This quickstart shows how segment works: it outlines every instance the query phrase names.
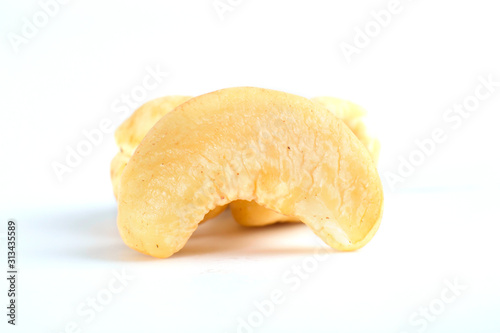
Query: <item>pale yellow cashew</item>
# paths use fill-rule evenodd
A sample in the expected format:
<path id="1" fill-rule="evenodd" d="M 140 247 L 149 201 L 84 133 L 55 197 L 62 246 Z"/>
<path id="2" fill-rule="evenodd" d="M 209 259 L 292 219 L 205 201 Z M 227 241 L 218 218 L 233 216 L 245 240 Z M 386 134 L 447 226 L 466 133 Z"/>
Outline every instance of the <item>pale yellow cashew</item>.
<path id="1" fill-rule="evenodd" d="M 382 216 L 383 196 L 381 183 L 375 166 L 367 150 L 346 125 L 325 108 L 300 96 L 264 89 L 247 87 L 225 89 L 190 99 L 160 119 L 141 142 L 123 171 L 118 199 L 118 225 L 121 236 L 127 245 L 141 252 L 157 257 L 168 257 L 181 249 L 207 213 L 216 207 L 225 205 L 235 200 L 253 201 L 281 214 L 296 217 L 306 224 L 329 245 L 340 250 L 355 250 L 365 245 L 373 236 L 378 228 Z"/>
<path id="2" fill-rule="evenodd" d="M 147 133 L 156 123 L 159 119 L 176 107 L 191 98 L 190 96 L 166 96 L 151 101 L 138 108 L 118 129 L 115 134 L 116 141 L 121 150 L 111 162 L 111 176 L 114 194 L 117 198 L 121 175 L 131 155 Z M 310 100 L 324 106 L 332 112 L 346 124 L 367 148 L 375 162 L 377 163 L 380 146 L 378 141 L 367 133 L 364 118 L 367 112 L 359 106 L 348 101 L 332 97 L 317 97 Z M 230 204 L 232 215 L 239 224 L 247 226 L 261 226 L 281 222 L 301 222 L 297 219 L 277 213 L 253 202 L 238 200 Z M 212 218 L 221 213 L 226 208 L 225 207 L 217 207 L 206 215 L 204 221 Z"/>
<path id="3" fill-rule="evenodd" d="M 115 197 L 117 197 L 121 175 L 132 154 L 149 130 L 155 125 L 158 120 L 177 106 L 190 99 L 190 96 L 166 96 L 151 101 L 138 108 L 117 130 L 115 134 L 116 141 L 121 151 L 113 158 L 111 165 L 111 178 Z M 380 146 L 378 141 L 367 133 L 363 119 L 367 113 L 361 107 L 348 101 L 332 97 L 317 97 L 310 100 L 324 106 L 339 118 L 343 120 L 368 150 L 376 164 Z M 232 214 L 236 221 L 242 225 L 249 226 L 261 226 L 281 222 L 301 222 L 295 218 L 279 214 L 253 202 L 238 200 L 230 204 Z M 212 218 L 221 213 L 226 208 L 225 207 L 217 207 L 206 215 L 204 221 Z"/>
<path id="4" fill-rule="evenodd" d="M 348 101 L 332 97 L 317 97 L 310 100 L 325 107 L 346 124 L 353 132 L 368 150 L 371 155 L 374 162 L 377 164 L 380 147 L 379 141 L 371 136 L 367 131 L 364 121 L 366 114 L 365 110 L 353 103 Z M 260 205 L 255 202 L 239 200 L 231 203 L 230 208 L 234 219 L 240 224 L 246 226 L 262 226 L 272 224 L 279 222 L 301 222 L 298 218 L 283 215 L 275 212 Z"/>

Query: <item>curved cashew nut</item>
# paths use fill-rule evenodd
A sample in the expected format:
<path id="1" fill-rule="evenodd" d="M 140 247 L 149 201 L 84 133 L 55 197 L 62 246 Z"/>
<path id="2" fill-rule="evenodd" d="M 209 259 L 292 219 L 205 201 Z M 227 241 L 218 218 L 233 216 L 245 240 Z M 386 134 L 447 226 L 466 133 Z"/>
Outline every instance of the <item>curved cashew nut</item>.
<path id="1" fill-rule="evenodd" d="M 362 247 L 371 239 L 378 228 L 382 216 L 383 192 L 378 174 L 370 155 L 346 125 L 327 110 L 305 98 L 277 91 L 246 87 L 224 89 L 190 99 L 163 117 L 145 137 L 124 169 L 118 201 L 118 225 L 121 236 L 127 245 L 141 252 L 157 257 L 169 257 L 183 247 L 207 212 L 235 200 L 253 201 L 282 214 L 297 217 L 306 224 L 329 245 L 340 250 L 352 250 Z"/>

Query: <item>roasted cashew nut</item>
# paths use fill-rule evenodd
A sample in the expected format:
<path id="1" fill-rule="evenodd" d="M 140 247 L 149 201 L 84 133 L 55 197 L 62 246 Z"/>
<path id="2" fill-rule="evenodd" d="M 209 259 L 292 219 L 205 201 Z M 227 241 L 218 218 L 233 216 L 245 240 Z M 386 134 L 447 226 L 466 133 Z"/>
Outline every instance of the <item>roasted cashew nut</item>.
<path id="1" fill-rule="evenodd" d="M 305 98 L 277 91 L 246 87 L 224 89 L 190 99 L 165 115 L 148 133 L 137 148 L 123 171 L 118 198 L 118 225 L 121 236 L 127 245 L 141 252 L 157 257 L 168 257 L 180 250 L 209 211 L 237 200 L 252 201 L 281 214 L 298 218 L 307 225 L 327 244 L 339 250 L 355 250 L 365 245 L 374 236 L 382 217 L 383 191 L 375 165 L 368 151 L 347 126 L 324 107 Z"/>

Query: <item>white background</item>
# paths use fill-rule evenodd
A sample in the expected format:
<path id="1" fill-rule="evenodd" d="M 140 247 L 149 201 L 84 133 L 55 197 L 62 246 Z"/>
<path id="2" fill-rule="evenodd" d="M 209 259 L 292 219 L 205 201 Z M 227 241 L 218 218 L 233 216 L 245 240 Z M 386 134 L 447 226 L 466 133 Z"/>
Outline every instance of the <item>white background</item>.
<path id="1" fill-rule="evenodd" d="M 9 217 L 19 222 L 18 326 L 10 327 L 2 309 L 0 326 L 11 332 L 64 332 L 68 324 L 75 321 L 82 332 L 138 331 L 161 332 L 236 332 L 240 321 L 257 312 L 255 303 L 269 299 L 274 288 L 284 292 L 284 301 L 247 332 L 500 332 L 499 214 L 500 162 L 499 154 L 500 86 L 455 128 L 443 118 L 448 109 L 474 95 L 480 76 L 500 82 L 500 55 L 498 10 L 493 1 L 400 1 L 400 12 L 348 61 L 340 49 L 343 42 L 353 44 L 357 31 L 374 20 L 370 13 L 386 9 L 391 1 L 296 1 L 232 0 L 233 7 L 220 18 L 211 1 L 70 1 L 60 7 L 43 28 L 15 48 L 11 42 L 13 34 L 22 35 L 23 26 L 42 10 L 38 1 L 3 0 L 0 6 L 0 216 L 4 233 Z M 352 254 L 327 250 L 304 225 L 290 225 L 248 230 L 237 226 L 228 213 L 200 227 L 184 250 L 167 260 L 154 260 L 128 249 L 121 241 L 115 226 L 116 208 L 109 178 L 109 163 L 116 150 L 112 134 L 106 134 L 81 163 L 59 181 L 51 164 L 65 161 L 68 146 L 74 148 L 86 137 L 81 132 L 97 128 L 102 119 L 109 118 L 116 127 L 120 122 L 111 105 L 142 82 L 149 66 L 170 73 L 159 87 L 149 92 L 145 100 L 172 94 L 194 95 L 232 86 L 254 86 L 277 89 L 309 97 L 329 95 L 351 100 L 368 109 L 371 128 L 383 142 L 379 170 L 386 192 L 385 214 L 379 232 L 365 248 Z M 418 149 L 414 141 L 428 139 L 436 128 L 444 129 L 446 137 L 403 182 L 391 187 L 386 174 L 397 173 L 401 157 L 406 159 Z M 92 318 L 77 314 L 77 308 L 106 289 L 115 272 L 123 269 L 135 278 Z M 437 306 L 449 280 L 468 287 L 424 325 L 409 320 L 421 307 Z M 311 272 L 296 285 L 286 279 L 293 267 L 308 262 Z M 7 304 L 6 285 L 2 277 L 0 304 Z M 313 255 L 318 250 L 329 252 L 327 259 L 318 262 Z M 5 239 L 1 240 L 3 262 L 5 258 Z"/>

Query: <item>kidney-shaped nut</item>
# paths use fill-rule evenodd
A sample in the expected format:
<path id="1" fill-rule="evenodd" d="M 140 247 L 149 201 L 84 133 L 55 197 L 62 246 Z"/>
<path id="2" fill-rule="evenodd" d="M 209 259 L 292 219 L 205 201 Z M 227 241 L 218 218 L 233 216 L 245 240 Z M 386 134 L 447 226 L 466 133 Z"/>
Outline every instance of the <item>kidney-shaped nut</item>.
<path id="1" fill-rule="evenodd" d="M 138 147 L 122 173 L 118 203 L 118 225 L 121 236 L 127 245 L 141 252 L 157 257 L 168 257 L 181 250 L 208 211 L 236 200 L 252 201 L 281 214 L 296 217 L 306 224 L 328 245 L 341 250 L 354 250 L 363 246 L 372 238 L 380 223 L 383 207 L 383 192 L 379 176 L 369 153 L 346 125 L 325 108 L 303 97 L 266 89 L 244 87 L 224 89 L 190 99 L 166 115 L 152 128 Z"/>

